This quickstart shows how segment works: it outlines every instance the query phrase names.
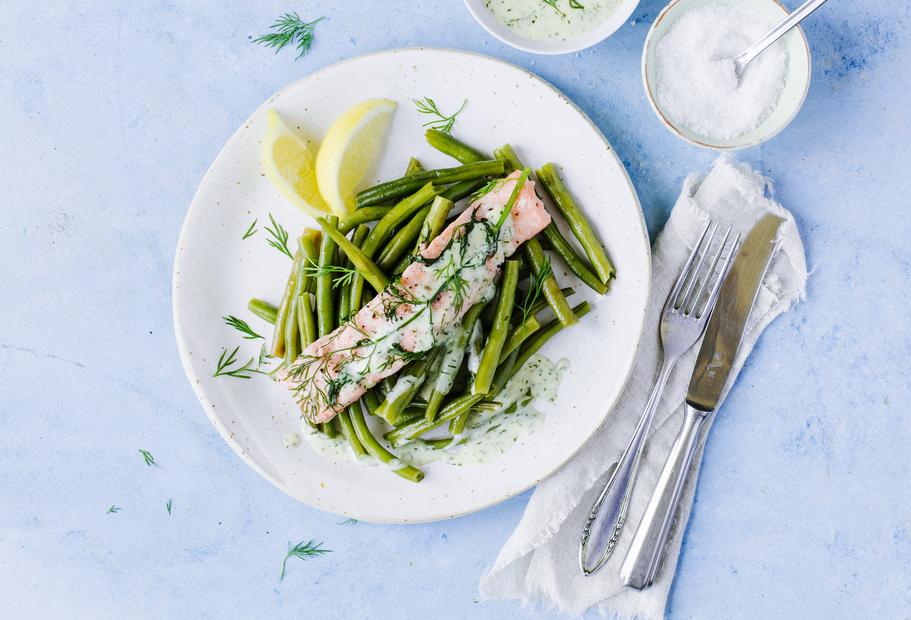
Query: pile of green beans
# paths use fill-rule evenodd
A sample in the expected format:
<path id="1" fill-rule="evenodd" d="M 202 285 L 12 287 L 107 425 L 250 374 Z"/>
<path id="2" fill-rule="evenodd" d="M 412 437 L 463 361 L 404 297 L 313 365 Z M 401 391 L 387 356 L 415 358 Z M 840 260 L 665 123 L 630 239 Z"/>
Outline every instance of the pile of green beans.
<path id="1" fill-rule="evenodd" d="M 464 315 L 453 336 L 372 389 L 330 421 L 316 427 L 331 438 L 340 434 L 358 457 L 376 458 L 405 480 L 420 482 L 425 474 L 389 451 L 409 441 L 422 441 L 441 449 L 464 440 L 463 433 L 470 415 L 498 410 L 497 395 L 542 345 L 590 311 L 588 301 L 571 306 L 567 300 L 576 290 L 559 286 L 545 249 L 560 259 L 579 280 L 598 294 L 604 294 L 615 272 L 600 240 L 576 203 L 553 164 L 546 164 L 531 175 L 553 217 L 559 213 L 581 248 L 580 254 L 561 232 L 555 219 L 539 236 L 527 241 L 520 252 L 505 261 L 493 301 L 473 305 Z M 383 291 L 445 227 L 460 200 L 470 196 L 489 181 L 519 169 L 529 174 L 509 144 L 495 150 L 493 157 L 433 128 L 425 133 L 428 144 L 462 164 L 451 168 L 426 170 L 417 159 L 411 157 L 402 178 L 377 185 L 357 194 L 357 209 L 342 217 L 329 216 L 318 219 L 319 230 L 307 228 L 299 238 L 290 273 L 277 306 L 256 297 L 248 302 L 250 313 L 275 326 L 269 352 L 280 361 L 280 368 L 288 368 L 313 341 L 334 331 L 365 305 L 364 282 L 377 292 Z M 450 437 L 427 439 L 422 436 L 448 422 Z M 380 440 L 367 421 L 392 426 Z M 465 362 L 473 356 L 476 366 Z"/>

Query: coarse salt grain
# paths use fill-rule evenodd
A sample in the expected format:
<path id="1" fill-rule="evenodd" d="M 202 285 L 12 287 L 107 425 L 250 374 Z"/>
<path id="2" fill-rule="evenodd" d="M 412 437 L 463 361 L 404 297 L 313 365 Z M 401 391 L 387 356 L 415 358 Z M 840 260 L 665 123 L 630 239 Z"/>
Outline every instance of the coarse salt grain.
<path id="1" fill-rule="evenodd" d="M 725 140 L 740 136 L 756 128 L 771 114 L 778 102 L 787 77 L 787 52 L 783 42 L 778 41 L 752 61 L 747 67 L 738 83 L 731 58 L 744 50 L 766 33 L 774 24 L 757 12 L 748 8 L 724 5 L 707 5 L 690 9 L 677 20 L 659 41 L 656 48 L 656 94 L 661 110 L 672 121 L 708 138 Z"/>

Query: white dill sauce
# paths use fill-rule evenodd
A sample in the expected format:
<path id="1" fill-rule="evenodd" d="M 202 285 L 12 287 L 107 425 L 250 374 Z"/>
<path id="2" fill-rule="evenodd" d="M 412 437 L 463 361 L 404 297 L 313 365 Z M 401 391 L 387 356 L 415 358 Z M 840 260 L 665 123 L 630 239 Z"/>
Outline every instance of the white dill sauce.
<path id="1" fill-rule="evenodd" d="M 515 33 L 532 40 L 547 41 L 564 41 L 592 30 L 604 22 L 615 10 L 621 4 L 621 0 L 555 0 L 549 3 L 542 0 L 485 0 L 486 7 L 497 20 Z"/>
<path id="2" fill-rule="evenodd" d="M 744 50 L 766 33 L 774 24 L 758 12 L 745 7 L 724 5 L 705 5 L 688 10 L 675 22 L 658 42 L 655 52 L 656 68 L 656 94 L 661 110 L 674 123 L 709 138 L 725 140 L 735 138 L 755 129 L 772 113 L 780 98 L 786 80 L 788 56 L 783 41 L 778 41 L 749 64 L 738 83 L 731 58 Z"/>
<path id="3" fill-rule="evenodd" d="M 396 451 L 403 460 L 419 466 L 434 461 L 441 461 L 460 466 L 488 463 L 500 457 L 522 438 L 531 434 L 543 423 L 544 414 L 533 406 L 535 400 L 554 402 L 563 372 L 568 368 L 568 360 L 561 360 L 556 363 L 536 353 L 507 384 L 495 400 L 501 404 L 495 412 L 477 412 L 471 415 L 463 433 L 444 448 L 439 448 L 425 442 L 415 441 L 400 447 Z"/>

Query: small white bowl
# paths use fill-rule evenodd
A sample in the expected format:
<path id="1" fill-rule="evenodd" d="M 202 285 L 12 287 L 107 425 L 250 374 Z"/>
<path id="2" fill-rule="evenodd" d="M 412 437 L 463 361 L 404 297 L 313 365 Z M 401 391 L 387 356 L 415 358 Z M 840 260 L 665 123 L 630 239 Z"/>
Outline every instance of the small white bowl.
<path id="1" fill-rule="evenodd" d="M 614 12 L 599 26 L 585 33 L 563 41 L 541 41 L 521 36 L 502 24 L 490 11 L 483 0 L 464 0 L 465 6 L 477 22 L 492 35 L 501 41 L 517 49 L 532 53 L 548 55 L 564 54 L 582 50 L 599 43 L 614 33 L 624 24 L 638 4 L 640 0 L 622 0 Z"/>
<path id="2" fill-rule="evenodd" d="M 786 45 L 788 56 L 787 78 L 781 96 L 774 110 L 758 127 L 737 137 L 723 140 L 704 136 L 672 121 L 662 111 L 656 95 L 656 66 L 655 54 L 658 41 L 686 11 L 700 6 L 721 4 L 751 8 L 776 23 L 788 15 L 788 10 L 776 0 L 673 0 L 657 17 L 646 38 L 642 59 L 642 77 L 649 103 L 663 124 L 675 134 L 694 145 L 719 150 L 735 150 L 756 146 L 775 136 L 791 122 L 802 106 L 809 89 L 811 62 L 809 47 L 803 32 L 798 26 L 782 38 Z"/>

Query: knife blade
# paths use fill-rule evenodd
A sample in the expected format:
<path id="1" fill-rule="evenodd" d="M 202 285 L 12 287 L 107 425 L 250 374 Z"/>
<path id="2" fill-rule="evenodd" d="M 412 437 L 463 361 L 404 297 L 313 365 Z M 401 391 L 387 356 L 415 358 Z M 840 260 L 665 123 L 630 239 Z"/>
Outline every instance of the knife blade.
<path id="1" fill-rule="evenodd" d="M 784 219 L 768 213 L 756 223 L 742 244 L 729 273 L 722 285 L 716 305 L 708 324 L 698 355 L 687 393 L 686 403 L 703 411 L 712 411 L 716 408 L 733 366 L 736 354 L 743 336 L 748 318 L 775 249 L 778 231 Z"/>

